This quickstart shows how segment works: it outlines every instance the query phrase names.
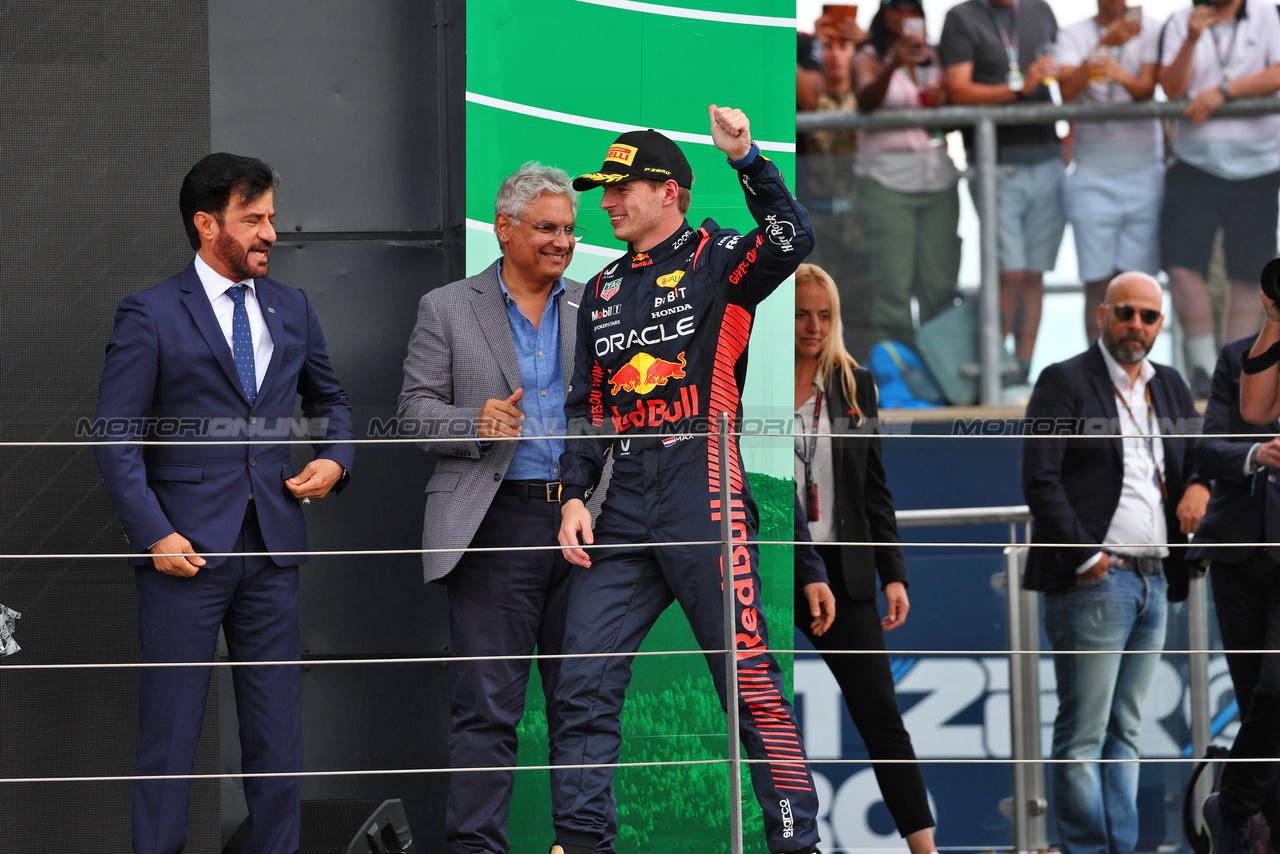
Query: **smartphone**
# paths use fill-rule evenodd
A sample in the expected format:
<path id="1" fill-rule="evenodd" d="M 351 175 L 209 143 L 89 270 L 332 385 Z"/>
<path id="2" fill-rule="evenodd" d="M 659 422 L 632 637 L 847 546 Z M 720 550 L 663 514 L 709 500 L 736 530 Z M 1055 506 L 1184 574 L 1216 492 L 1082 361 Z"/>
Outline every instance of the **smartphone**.
<path id="1" fill-rule="evenodd" d="M 843 19 L 851 19 L 856 21 L 858 8 L 857 4 L 824 4 L 822 8 L 824 17 L 830 16 L 835 24 L 841 23 Z"/>
<path id="2" fill-rule="evenodd" d="M 1124 13 L 1124 19 L 1127 21 L 1137 21 L 1141 23 L 1143 7 L 1140 5 L 1134 5 L 1132 6 L 1126 6 Z"/>

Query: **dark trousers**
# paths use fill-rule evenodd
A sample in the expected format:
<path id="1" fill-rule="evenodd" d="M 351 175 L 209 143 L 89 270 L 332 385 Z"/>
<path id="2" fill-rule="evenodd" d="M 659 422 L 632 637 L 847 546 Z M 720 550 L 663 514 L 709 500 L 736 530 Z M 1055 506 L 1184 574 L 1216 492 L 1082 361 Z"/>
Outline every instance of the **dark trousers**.
<path id="1" fill-rule="evenodd" d="M 558 550 L 467 553 L 444 581 L 448 585 L 452 650 L 458 656 L 505 656 L 562 653 L 570 567 Z M 531 662 L 527 659 L 455 663 L 449 750 L 451 768 L 515 766 L 517 756 L 517 727 L 523 714 Z M 451 773 L 446 826 L 449 849 L 458 854 L 500 854 L 509 850 L 507 817 L 514 779 L 512 771 Z M 497 494 L 470 545 L 475 548 L 556 545 L 560 518 L 559 504 Z M 549 741 L 553 749 L 563 726 L 554 697 L 561 666 L 559 659 L 537 661 L 545 697 Z"/>
<path id="2" fill-rule="evenodd" d="M 215 657 L 219 626 L 223 629 L 233 661 L 297 661 L 301 657 L 298 624 L 298 567 L 279 567 L 268 557 L 233 557 L 188 579 L 170 576 L 148 567 L 135 570 L 139 599 L 139 629 L 142 662 L 210 662 Z M 211 677 L 211 667 L 142 668 L 139 692 L 140 721 L 136 771 L 138 775 L 191 774 Z M 299 666 L 231 667 L 238 715 L 243 772 L 288 772 L 302 769 L 301 674 Z M 133 849 L 136 854 L 181 854 L 186 844 L 190 780 L 136 781 L 133 808 Z M 245 778 L 244 791 L 253 826 L 244 854 L 293 854 L 299 849 L 300 791 L 297 777 Z M 247 519 L 232 551 L 266 552 L 256 519 Z"/>
<path id="3" fill-rule="evenodd" d="M 928 802 L 926 789 L 919 766 L 915 764 L 881 764 L 874 761 L 883 759 L 916 760 L 915 754 L 899 710 L 888 655 L 828 654 L 824 650 L 860 649 L 887 652 L 876 601 L 850 599 L 843 577 L 839 547 L 819 545 L 815 547 L 826 565 L 831 587 L 836 599 L 836 617 L 831 627 L 819 638 L 811 633 L 809 608 L 802 589 L 796 589 L 795 624 L 820 652 L 840 687 L 850 714 L 866 745 L 883 799 L 902 837 L 935 824 Z"/>
<path id="4" fill-rule="evenodd" d="M 678 602 L 701 649 L 723 649 L 725 633 L 720 545 L 630 548 L 625 544 L 706 541 L 719 538 L 719 521 L 709 512 L 708 481 L 695 479 L 707 465 L 707 444 L 679 443 L 672 448 L 643 449 L 617 458 L 595 534 L 595 544 L 616 547 L 591 550 L 592 567 L 577 571 L 571 593 L 565 645 L 567 655 L 636 652 L 659 616 L 674 602 Z M 770 852 L 807 851 L 818 843 L 817 800 L 791 703 L 785 696 L 781 671 L 768 645 L 768 632 L 760 600 L 754 505 L 740 498 L 732 572 L 736 609 L 740 740 L 751 762 L 749 768 Z M 622 743 L 620 717 L 631 676 L 630 655 L 565 659 L 559 691 L 565 734 L 552 751 L 556 765 L 607 765 L 618 761 Z M 613 803 L 613 767 L 567 769 L 553 781 L 552 803 L 557 842 L 603 850 Z M 726 707 L 725 655 L 717 652 L 706 657 L 722 708 Z"/>
<path id="5" fill-rule="evenodd" d="M 1262 548 L 1241 564 L 1212 564 L 1211 580 L 1219 626 L 1242 720 L 1230 753 L 1231 758 L 1280 758 L 1280 653 L 1258 654 L 1228 652 L 1233 649 L 1280 650 L 1280 566 Z M 1275 808 L 1279 766 L 1276 762 L 1225 763 L 1221 778 L 1220 803 L 1226 819 L 1233 826 L 1242 826 L 1249 817 L 1266 807 L 1269 821 L 1280 821 Z"/>

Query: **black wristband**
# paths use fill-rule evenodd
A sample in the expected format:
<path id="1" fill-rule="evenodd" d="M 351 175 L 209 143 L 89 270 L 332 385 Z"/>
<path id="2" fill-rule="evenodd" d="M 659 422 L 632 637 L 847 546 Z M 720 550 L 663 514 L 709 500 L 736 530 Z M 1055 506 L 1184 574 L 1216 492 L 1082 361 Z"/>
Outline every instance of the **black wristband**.
<path id="1" fill-rule="evenodd" d="M 1251 357 L 1246 354 L 1242 357 L 1242 373 L 1251 375 L 1260 373 L 1280 362 L 1280 342 L 1276 342 L 1261 355 L 1256 357 Z"/>

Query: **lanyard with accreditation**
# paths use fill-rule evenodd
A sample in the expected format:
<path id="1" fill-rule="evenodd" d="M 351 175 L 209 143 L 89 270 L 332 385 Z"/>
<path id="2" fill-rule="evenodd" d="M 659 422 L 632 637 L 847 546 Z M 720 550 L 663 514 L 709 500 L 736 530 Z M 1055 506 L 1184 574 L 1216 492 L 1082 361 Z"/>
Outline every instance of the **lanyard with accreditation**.
<path id="1" fill-rule="evenodd" d="M 802 440 L 796 442 L 795 452 L 802 462 L 804 470 L 806 514 L 808 521 L 819 521 L 819 504 L 818 487 L 813 477 L 812 467 L 816 454 L 820 416 L 823 398 L 822 388 L 818 388 L 815 395 L 812 428 L 808 436 L 807 454 Z"/>
<path id="2" fill-rule="evenodd" d="M 1149 384 L 1145 390 L 1145 397 L 1147 408 L 1147 428 L 1145 432 L 1145 440 L 1152 463 L 1153 469 L 1153 479 L 1158 487 L 1162 499 L 1167 503 L 1168 499 L 1167 490 L 1163 473 L 1156 461 L 1154 445 L 1155 417 L 1155 410 Z M 1133 412 L 1128 403 L 1113 384 L 1112 389 L 1117 399 L 1124 408 L 1130 420 L 1141 436 L 1144 432 L 1135 417 Z"/>

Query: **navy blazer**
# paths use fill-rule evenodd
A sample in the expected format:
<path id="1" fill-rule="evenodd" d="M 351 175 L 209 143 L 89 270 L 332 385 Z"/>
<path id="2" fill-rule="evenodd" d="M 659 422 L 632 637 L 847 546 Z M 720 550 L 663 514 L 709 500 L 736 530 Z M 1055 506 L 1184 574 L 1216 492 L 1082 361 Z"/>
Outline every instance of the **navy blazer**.
<path id="1" fill-rule="evenodd" d="M 1254 554 L 1255 548 L 1224 547 L 1217 544 L 1272 541 L 1266 534 L 1268 510 L 1275 517 L 1273 530 L 1280 531 L 1280 498 L 1272 473 L 1263 468 L 1256 477 L 1244 475 L 1244 467 L 1251 448 L 1262 439 L 1246 438 L 1218 438 L 1211 434 L 1276 434 L 1276 424 L 1257 426 L 1244 421 L 1240 413 L 1240 380 L 1243 355 L 1249 352 L 1257 338 L 1256 334 L 1224 345 L 1216 366 L 1205 416 L 1204 435 L 1196 443 L 1197 471 L 1202 478 L 1213 481 L 1213 491 L 1207 510 L 1188 552 L 1189 560 L 1227 564 L 1243 562 Z"/>
<path id="2" fill-rule="evenodd" d="M 1120 500 L 1123 477 L 1123 448 L 1120 436 L 1117 397 L 1102 354 L 1096 343 L 1080 355 L 1044 368 L 1036 384 L 1026 410 L 1027 422 L 1023 445 L 1023 493 L 1034 519 L 1032 542 L 1076 545 L 1030 549 L 1024 585 L 1029 589 L 1053 592 L 1065 590 L 1075 583 L 1077 567 L 1098 551 Z M 1164 506 L 1169 542 L 1186 542 L 1175 512 L 1187 484 L 1193 481 L 1192 442 L 1183 435 L 1199 433 L 1201 421 L 1186 383 L 1174 368 L 1152 362 L 1156 372 L 1149 385 L 1162 436 L 1167 496 Z M 1170 600 L 1179 601 L 1187 596 L 1188 582 L 1184 549 L 1175 548 L 1164 562 Z M 1083 434 L 1112 438 L 1083 438 Z"/>
<path id="3" fill-rule="evenodd" d="M 297 397 L 301 395 L 303 415 L 310 420 L 317 456 L 332 459 L 350 471 L 355 446 L 333 442 L 352 437 L 350 407 L 330 365 L 320 324 L 305 293 L 267 278 L 255 279 L 256 295 L 273 342 L 273 355 L 252 406 L 245 397 L 230 350 L 193 262 L 181 273 L 155 287 L 126 297 L 118 306 L 100 383 L 96 425 L 102 439 L 170 439 L 175 444 L 95 446 L 95 456 L 129 540 L 133 566 L 150 566 L 149 547 L 175 531 L 191 541 L 196 554 L 206 557 L 208 569 L 224 561 L 208 553 L 232 552 L 252 492 L 265 545 L 273 554 L 277 566 L 295 565 L 306 561 L 305 525 L 300 504 L 282 482 L 294 475 L 288 444 L 235 444 L 231 439 L 297 438 L 291 426 Z"/>

